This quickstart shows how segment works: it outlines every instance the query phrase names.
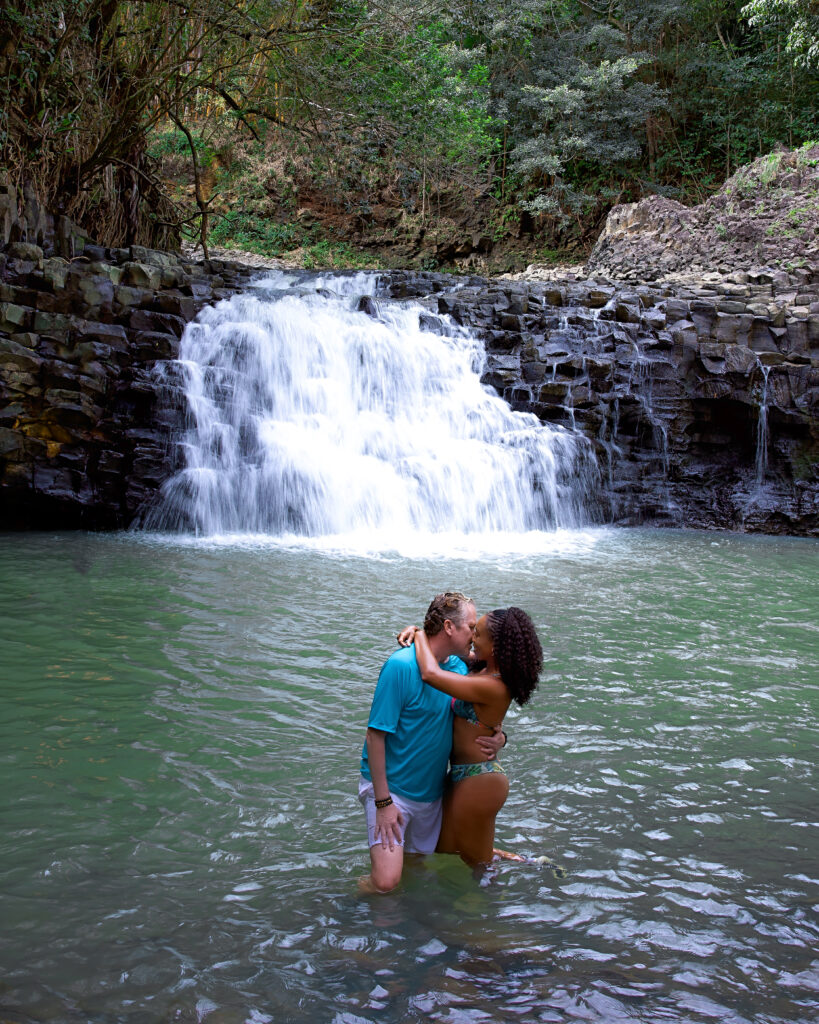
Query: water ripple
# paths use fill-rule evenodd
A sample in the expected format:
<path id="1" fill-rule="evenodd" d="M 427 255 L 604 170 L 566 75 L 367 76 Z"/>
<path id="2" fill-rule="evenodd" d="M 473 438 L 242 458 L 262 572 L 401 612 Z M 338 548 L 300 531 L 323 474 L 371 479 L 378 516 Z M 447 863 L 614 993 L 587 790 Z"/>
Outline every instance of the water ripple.
<path id="1" fill-rule="evenodd" d="M 0 740 L 3 1016 L 17 1021 L 219 1021 L 551 1021 L 802 1024 L 815 1019 L 819 986 L 815 760 L 817 573 L 819 552 L 815 543 L 670 534 L 602 531 L 590 543 L 509 559 L 426 561 L 419 558 L 345 556 L 272 546 L 176 545 L 131 537 L 53 536 L 0 538 L 0 624 L 4 654 Z M 511 743 L 503 755 L 513 788 L 498 823 L 498 842 L 547 862 L 500 866 L 492 882 L 481 888 L 455 858 L 435 857 L 408 869 L 403 890 L 380 900 L 358 900 L 354 885 L 366 862 L 354 781 L 373 683 L 398 627 L 417 619 L 431 592 L 453 585 L 474 593 L 482 609 L 516 601 L 531 611 L 543 638 L 548 663 L 535 701 L 506 721 Z"/>

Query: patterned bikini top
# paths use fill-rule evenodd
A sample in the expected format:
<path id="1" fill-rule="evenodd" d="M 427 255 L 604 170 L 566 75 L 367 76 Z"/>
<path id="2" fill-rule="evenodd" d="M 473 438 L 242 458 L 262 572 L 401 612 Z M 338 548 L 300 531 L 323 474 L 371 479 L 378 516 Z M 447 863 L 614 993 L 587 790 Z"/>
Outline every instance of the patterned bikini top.
<path id="1" fill-rule="evenodd" d="M 452 711 L 456 716 L 467 720 L 476 725 L 481 724 L 478 718 L 473 703 L 462 699 L 457 699 L 453 697 L 451 704 Z"/>
<path id="2" fill-rule="evenodd" d="M 456 716 L 467 720 L 472 723 L 494 731 L 494 727 L 482 722 L 478 717 L 472 702 L 453 697 L 451 701 L 451 710 Z"/>

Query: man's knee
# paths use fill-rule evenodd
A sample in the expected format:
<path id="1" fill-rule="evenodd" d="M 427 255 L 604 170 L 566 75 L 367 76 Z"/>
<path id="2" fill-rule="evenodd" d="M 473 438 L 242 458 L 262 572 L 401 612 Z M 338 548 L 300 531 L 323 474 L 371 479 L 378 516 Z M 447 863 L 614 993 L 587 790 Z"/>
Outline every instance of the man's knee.
<path id="1" fill-rule="evenodd" d="M 401 880 L 402 874 L 402 863 L 387 862 L 389 863 L 373 863 L 372 868 L 371 875 L 375 888 L 381 892 L 387 892 L 392 890 L 398 886 Z"/>
<path id="2" fill-rule="evenodd" d="M 380 893 L 386 893 L 395 889 L 399 884 L 401 880 L 401 871 L 380 873 L 374 869 L 371 874 L 372 883 L 375 890 Z"/>
<path id="3" fill-rule="evenodd" d="M 385 850 L 378 845 L 370 848 L 371 860 L 371 877 L 373 885 L 378 892 L 388 892 L 397 887 L 401 881 L 403 865 L 403 851 L 399 846 L 391 850 Z"/>

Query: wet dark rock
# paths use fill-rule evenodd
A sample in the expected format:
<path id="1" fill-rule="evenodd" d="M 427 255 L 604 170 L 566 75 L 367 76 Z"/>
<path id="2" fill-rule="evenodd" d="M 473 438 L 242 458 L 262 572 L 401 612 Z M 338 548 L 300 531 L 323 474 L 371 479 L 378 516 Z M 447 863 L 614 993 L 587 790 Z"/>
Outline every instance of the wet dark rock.
<path id="1" fill-rule="evenodd" d="M 451 277 L 433 273 L 395 272 L 381 275 L 380 295 L 420 302 L 420 329 L 446 336 L 454 323 L 467 325 L 483 340 L 487 355 L 483 379 L 517 409 L 529 411 L 549 423 L 584 432 L 595 447 L 604 482 L 601 504 L 609 521 L 816 534 L 819 529 L 819 273 L 807 267 L 795 273 L 755 267 L 713 280 L 676 285 L 634 281 L 624 288 L 608 278 L 540 283 Z M 187 413 L 181 378 L 173 369 L 182 330 L 204 304 L 242 288 L 253 271 L 217 259 L 198 265 L 146 249 L 108 250 L 84 241 L 84 261 L 20 250 L 0 252 L 0 528 L 113 528 L 128 525 L 141 508 L 154 502 L 161 484 L 177 467 L 182 453 L 166 441 Z M 758 469 L 760 422 L 767 422 L 767 465 Z M 364 298 L 358 308 L 378 317 L 379 299 Z"/>
<path id="2" fill-rule="evenodd" d="M 640 311 L 639 302 L 629 302 L 624 298 L 616 303 L 615 308 L 615 320 L 621 323 L 640 323 Z"/>
<path id="3" fill-rule="evenodd" d="M 168 431 L 185 416 L 184 398 L 169 372 L 167 387 L 152 370 L 156 363 L 177 358 L 181 332 L 215 290 L 223 290 L 228 274 L 240 290 L 254 271 L 223 263 L 218 278 L 208 278 L 206 270 L 171 254 L 142 249 L 112 250 L 87 244 L 65 227 L 61 244 L 73 246 L 72 261 L 60 256 L 54 241 L 48 256 L 18 242 L 0 254 L 0 528 L 120 528 L 130 523 L 141 502 L 151 502 L 164 479 L 178 467 L 179 453 L 167 445 Z M 75 258 L 82 242 L 83 258 Z"/>
<path id="4" fill-rule="evenodd" d="M 170 334 L 153 331 L 135 331 L 130 346 L 130 350 L 141 363 L 149 363 L 156 360 L 166 360 L 178 358 L 179 350 L 179 338 L 174 334 Z"/>
<path id="5" fill-rule="evenodd" d="M 161 286 L 162 276 L 160 268 L 134 262 L 127 262 L 122 267 L 122 283 L 138 288 L 157 289 Z"/>
<path id="6" fill-rule="evenodd" d="M 419 326 L 420 330 L 441 335 L 447 334 L 447 329 L 445 324 L 439 317 L 426 313 L 419 314 Z"/>
<path id="7" fill-rule="evenodd" d="M 31 261 L 37 263 L 42 261 L 44 255 L 43 250 L 40 246 L 21 242 L 17 242 L 9 246 L 8 254 L 15 259 Z"/>
<path id="8" fill-rule="evenodd" d="M 461 322 L 478 330 L 488 352 L 483 382 L 495 388 L 515 408 L 531 412 L 545 422 L 585 432 L 595 447 L 606 483 L 603 499 L 609 520 L 622 524 L 650 523 L 819 536 L 819 318 L 807 312 L 819 298 L 819 270 L 800 273 L 736 273 L 715 287 L 635 286 L 619 290 L 610 284 L 517 283 L 514 292 L 487 281 L 485 286 L 443 295 L 444 275 L 434 282 L 440 311 L 456 311 Z M 779 291 L 771 305 L 752 310 L 734 294 L 744 288 L 767 287 L 766 276 Z M 526 288 L 526 309 L 537 312 L 538 334 L 523 330 L 535 316 L 511 311 Z M 760 421 L 764 411 L 767 424 L 767 462 L 760 470 Z"/>
<path id="9" fill-rule="evenodd" d="M 188 296 L 183 296 L 180 292 L 173 291 L 159 293 L 156 298 L 156 304 L 160 312 L 171 314 L 181 319 L 183 323 L 189 322 L 194 318 L 200 307 L 195 298 Z"/>
<path id="10" fill-rule="evenodd" d="M 154 294 L 151 290 L 147 289 L 124 285 L 116 287 L 114 298 L 115 304 L 120 310 L 132 307 L 138 308 L 150 304 Z"/>
<path id="11" fill-rule="evenodd" d="M 181 338 L 186 322 L 179 316 L 169 313 L 156 312 L 142 309 L 132 311 L 129 317 L 129 325 L 132 330 L 144 332 L 173 333 L 177 338 Z"/>
<path id="12" fill-rule="evenodd" d="M 358 300 L 357 307 L 358 311 L 363 312 L 374 319 L 378 319 L 380 315 L 377 302 L 376 300 L 369 296 L 363 296 Z"/>

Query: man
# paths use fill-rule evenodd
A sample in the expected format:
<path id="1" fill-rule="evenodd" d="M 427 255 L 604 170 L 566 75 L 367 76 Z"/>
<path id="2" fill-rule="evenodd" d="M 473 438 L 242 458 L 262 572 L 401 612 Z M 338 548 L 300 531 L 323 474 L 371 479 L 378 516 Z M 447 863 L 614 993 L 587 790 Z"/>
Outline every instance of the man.
<path id="1" fill-rule="evenodd" d="M 367 816 L 371 874 L 361 882 L 365 891 L 388 892 L 401 881 L 404 853 L 428 854 L 435 850 L 441 823 L 443 789 L 452 739 L 451 698 L 422 682 L 413 645 L 392 653 L 382 668 L 372 703 L 365 745 L 362 753 L 359 795 Z M 461 592 L 446 592 L 435 596 L 425 616 L 424 629 L 434 655 L 446 669 L 464 674 L 477 618 L 474 603 Z M 493 757 L 503 743 L 503 734 L 477 740 L 488 757 Z"/>

